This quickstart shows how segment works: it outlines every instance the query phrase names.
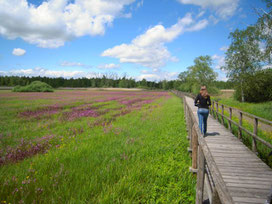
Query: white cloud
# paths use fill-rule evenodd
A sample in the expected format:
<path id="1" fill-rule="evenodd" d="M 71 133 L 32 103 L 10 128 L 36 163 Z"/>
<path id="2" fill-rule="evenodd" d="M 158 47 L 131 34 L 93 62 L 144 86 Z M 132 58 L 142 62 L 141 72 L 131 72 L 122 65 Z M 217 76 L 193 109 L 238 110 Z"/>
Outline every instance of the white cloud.
<path id="1" fill-rule="evenodd" d="M 215 60 L 216 64 L 215 62 L 215 69 L 219 69 L 224 66 L 225 66 L 225 57 L 224 56 L 220 56 L 215 54 L 215 55 L 212 56 L 212 59 Z"/>
<path id="2" fill-rule="evenodd" d="M 163 25 L 157 25 L 148 29 L 144 34 L 138 36 L 129 44 L 122 44 L 106 50 L 100 55 L 104 56 L 113 57 L 119 59 L 121 63 L 132 63 L 139 64 L 146 67 L 156 68 L 161 67 L 165 65 L 167 61 L 177 61 L 178 59 L 172 56 L 165 46 L 165 43 L 171 42 L 180 35 L 185 32 L 196 31 L 202 29 L 208 25 L 208 21 L 204 19 L 196 22 L 192 17 L 191 13 L 187 13 L 182 19 L 179 19 L 177 23 L 166 29 Z"/>
<path id="3" fill-rule="evenodd" d="M 59 65 L 66 67 L 75 67 L 86 66 L 84 64 L 77 62 L 71 62 L 65 61 L 63 62 Z"/>
<path id="4" fill-rule="evenodd" d="M 14 48 L 12 54 L 16 56 L 23 56 L 26 52 L 26 50 L 19 48 Z"/>
<path id="5" fill-rule="evenodd" d="M 224 19 L 230 17 L 234 14 L 238 7 L 239 0 L 178 0 L 180 3 L 185 4 L 191 4 L 195 5 L 200 6 L 205 9 L 208 8 L 209 8 L 215 11 L 218 16 Z"/>
<path id="6" fill-rule="evenodd" d="M 145 80 L 151 81 L 155 81 L 168 80 L 172 80 L 177 79 L 178 74 L 179 74 L 178 72 L 174 72 L 160 71 L 154 73 L 150 72 L 149 72 L 146 70 L 142 70 L 141 72 L 142 74 L 135 78 L 138 80 L 147 79 Z"/>
<path id="7" fill-rule="evenodd" d="M 77 62 L 62 61 L 64 62 L 60 63 L 60 66 L 67 67 L 80 67 L 87 68 L 91 68 L 94 66 L 84 64 Z"/>
<path id="8" fill-rule="evenodd" d="M 100 69 L 115 69 L 120 67 L 120 65 L 118 64 L 111 63 L 109 64 L 102 64 L 97 67 Z"/>
<path id="9" fill-rule="evenodd" d="M 12 76 L 31 76 L 29 77 L 39 76 L 44 77 L 42 76 L 51 77 L 55 77 L 74 78 L 78 78 L 85 77 L 89 78 L 92 77 L 97 76 L 97 74 L 93 72 L 75 71 L 56 70 L 51 70 L 45 69 L 41 67 L 37 67 L 33 69 L 21 69 L 6 71 L 1 71 L 2 76 L 3 75 Z"/>
<path id="10" fill-rule="evenodd" d="M 111 25 L 114 19 L 118 17 L 128 17 L 132 14 L 123 14 L 122 12 L 124 7 L 134 2 L 136 0 L 77 0 L 72 3 L 72 1 L 66 0 L 50 0 L 42 2 L 40 6 L 35 6 L 27 2 L 27 0 L 0 0 L 0 35 L 1 35 L 10 39 L 21 38 L 29 43 L 38 45 L 39 47 L 54 48 L 64 45 L 65 42 L 74 38 L 86 35 L 103 35 L 107 26 Z"/>

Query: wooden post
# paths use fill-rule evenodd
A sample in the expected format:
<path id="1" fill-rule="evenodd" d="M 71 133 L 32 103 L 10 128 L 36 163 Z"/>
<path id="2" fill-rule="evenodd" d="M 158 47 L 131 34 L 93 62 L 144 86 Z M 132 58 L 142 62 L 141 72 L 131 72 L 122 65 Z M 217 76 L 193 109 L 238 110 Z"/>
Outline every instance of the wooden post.
<path id="1" fill-rule="evenodd" d="M 193 171 L 197 169 L 197 160 L 198 158 L 197 159 L 198 153 L 198 137 L 196 129 L 197 127 L 198 129 L 197 124 L 194 124 L 193 128 L 192 129 L 192 169 Z"/>
<path id="2" fill-rule="evenodd" d="M 218 102 L 216 102 L 216 118 L 218 121 Z"/>
<path id="3" fill-rule="evenodd" d="M 252 137 L 252 150 L 253 152 L 257 152 L 257 146 L 256 139 Z M 256 135 L 257 135 L 258 125 L 258 119 L 256 118 L 254 118 L 254 129 L 253 133 Z"/>
<path id="4" fill-rule="evenodd" d="M 214 101 L 212 101 L 212 112 L 213 116 L 215 116 L 214 111 Z"/>
<path id="5" fill-rule="evenodd" d="M 203 191 L 204 187 L 205 171 L 205 158 L 201 146 L 199 146 L 198 157 L 198 165 L 197 180 L 196 197 L 196 204 L 202 204 L 203 202 Z"/>
<path id="6" fill-rule="evenodd" d="M 193 121 L 190 114 L 189 113 L 189 118 L 190 124 L 189 129 L 190 127 L 190 149 L 192 152 L 192 133 L 193 125 Z"/>
<path id="7" fill-rule="evenodd" d="M 229 118 L 230 120 L 228 122 L 228 127 L 230 131 L 231 133 L 232 131 L 231 123 L 232 117 L 232 109 L 233 108 L 229 107 Z"/>
<path id="8" fill-rule="evenodd" d="M 184 113 L 185 119 L 186 119 L 187 114 L 186 107 L 185 98 L 183 97 L 182 96 L 184 108 Z M 185 120 L 185 121 L 186 121 L 186 120 Z"/>
<path id="9" fill-rule="evenodd" d="M 189 115 L 189 108 L 187 104 L 186 105 L 186 115 L 187 113 L 186 117 L 187 121 L 186 119 L 187 127 L 188 135 L 188 139 L 190 139 L 189 132 L 190 127 L 188 126 L 190 126 L 189 121 L 190 120 Z"/>
<path id="10" fill-rule="evenodd" d="M 191 139 L 191 118 L 190 113 L 189 109 L 188 111 L 189 107 L 187 107 L 188 109 L 187 108 L 188 114 L 188 134 L 190 141 Z"/>
<path id="11" fill-rule="evenodd" d="M 224 105 L 222 103 L 221 108 L 221 114 L 222 114 L 221 118 L 222 120 L 221 122 L 224 126 L 224 116 L 223 118 L 224 112 Z"/>
<path id="12" fill-rule="evenodd" d="M 240 110 L 239 115 L 239 126 L 242 126 L 242 113 Z M 241 139 L 242 135 L 242 131 L 240 127 L 238 127 L 238 138 Z"/>

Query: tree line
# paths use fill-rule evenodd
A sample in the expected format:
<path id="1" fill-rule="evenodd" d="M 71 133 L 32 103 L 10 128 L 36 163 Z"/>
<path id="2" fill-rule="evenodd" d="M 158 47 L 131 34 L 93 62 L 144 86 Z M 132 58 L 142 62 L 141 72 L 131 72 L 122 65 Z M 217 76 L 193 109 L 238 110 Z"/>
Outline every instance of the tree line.
<path id="1" fill-rule="evenodd" d="M 79 87 L 84 88 L 90 87 L 97 88 L 109 87 L 118 88 L 137 88 L 158 89 L 162 89 L 167 90 L 174 89 L 181 90 L 180 87 L 185 83 L 179 78 L 176 80 L 164 80 L 156 82 L 152 81 L 149 81 L 145 79 L 138 81 L 130 77 L 110 78 L 105 75 L 101 77 L 91 78 L 70 78 L 70 79 L 59 77 L 58 78 L 46 77 L 36 76 L 38 77 L 18 76 L 0 76 L 0 86 L 18 86 L 16 85 L 25 86 L 30 84 L 34 81 L 39 81 L 44 82 L 48 84 L 54 88 L 65 87 L 70 87 L 75 88 Z M 227 89 L 232 88 L 231 83 L 222 81 L 214 81 L 217 87 L 221 89 Z"/>

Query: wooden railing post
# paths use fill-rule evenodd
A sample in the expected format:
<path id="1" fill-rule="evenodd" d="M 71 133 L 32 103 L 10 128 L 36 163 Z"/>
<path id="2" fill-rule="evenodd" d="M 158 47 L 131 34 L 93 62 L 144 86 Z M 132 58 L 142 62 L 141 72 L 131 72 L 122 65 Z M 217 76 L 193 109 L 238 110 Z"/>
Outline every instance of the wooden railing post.
<path id="1" fill-rule="evenodd" d="M 185 118 L 187 114 L 186 111 L 186 107 L 185 98 L 183 97 L 182 96 L 184 108 L 184 114 Z"/>
<path id="2" fill-rule="evenodd" d="M 214 111 L 214 101 L 212 101 L 212 112 L 213 116 L 215 116 Z"/>
<path id="3" fill-rule="evenodd" d="M 257 135 L 258 127 L 258 119 L 256 118 L 254 118 L 254 128 L 253 132 L 256 136 Z M 252 137 L 252 150 L 253 152 L 257 152 L 257 144 L 256 139 Z"/>
<path id="4" fill-rule="evenodd" d="M 216 102 L 216 118 L 218 121 L 218 102 Z"/>
<path id="5" fill-rule="evenodd" d="M 239 115 L 239 126 L 243 126 L 242 125 L 242 116 L 243 118 L 242 113 L 240 110 Z M 242 129 L 239 127 L 238 128 L 238 138 L 241 139 L 242 135 Z"/>
<path id="6" fill-rule="evenodd" d="M 196 204 L 202 204 L 203 202 L 203 192 L 204 188 L 205 170 L 205 158 L 201 146 L 199 146 L 198 157 L 198 165 L 197 180 L 196 197 Z"/>
<path id="7" fill-rule="evenodd" d="M 190 172 L 196 173 L 197 171 L 198 165 L 197 167 L 198 157 L 198 137 L 196 129 L 197 127 L 198 129 L 197 124 L 194 124 L 192 128 L 192 167 L 190 168 Z"/>
<path id="8" fill-rule="evenodd" d="M 222 120 L 221 122 L 224 126 L 224 115 L 223 117 L 224 113 L 224 105 L 222 103 L 221 108 L 221 114 L 222 114 L 221 118 Z"/>
<path id="9" fill-rule="evenodd" d="M 232 132 L 231 122 L 232 118 L 232 109 L 233 108 L 229 107 L 229 118 L 230 120 L 228 122 L 228 127 L 231 132 Z"/>

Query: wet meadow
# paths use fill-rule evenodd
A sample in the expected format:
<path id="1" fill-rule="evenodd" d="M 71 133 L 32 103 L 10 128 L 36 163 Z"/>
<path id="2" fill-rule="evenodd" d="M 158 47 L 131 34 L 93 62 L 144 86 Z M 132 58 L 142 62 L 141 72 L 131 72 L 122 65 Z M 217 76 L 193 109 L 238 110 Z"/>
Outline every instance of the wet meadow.
<path id="1" fill-rule="evenodd" d="M 0 203 L 7 203 L 194 203 L 196 178 L 188 170 L 191 160 L 187 152 L 188 141 L 186 139 L 187 134 L 185 125 L 182 100 L 170 93 L 161 91 L 104 91 L 82 90 L 58 90 L 52 93 L 15 93 L 8 90 L 0 90 Z"/>

